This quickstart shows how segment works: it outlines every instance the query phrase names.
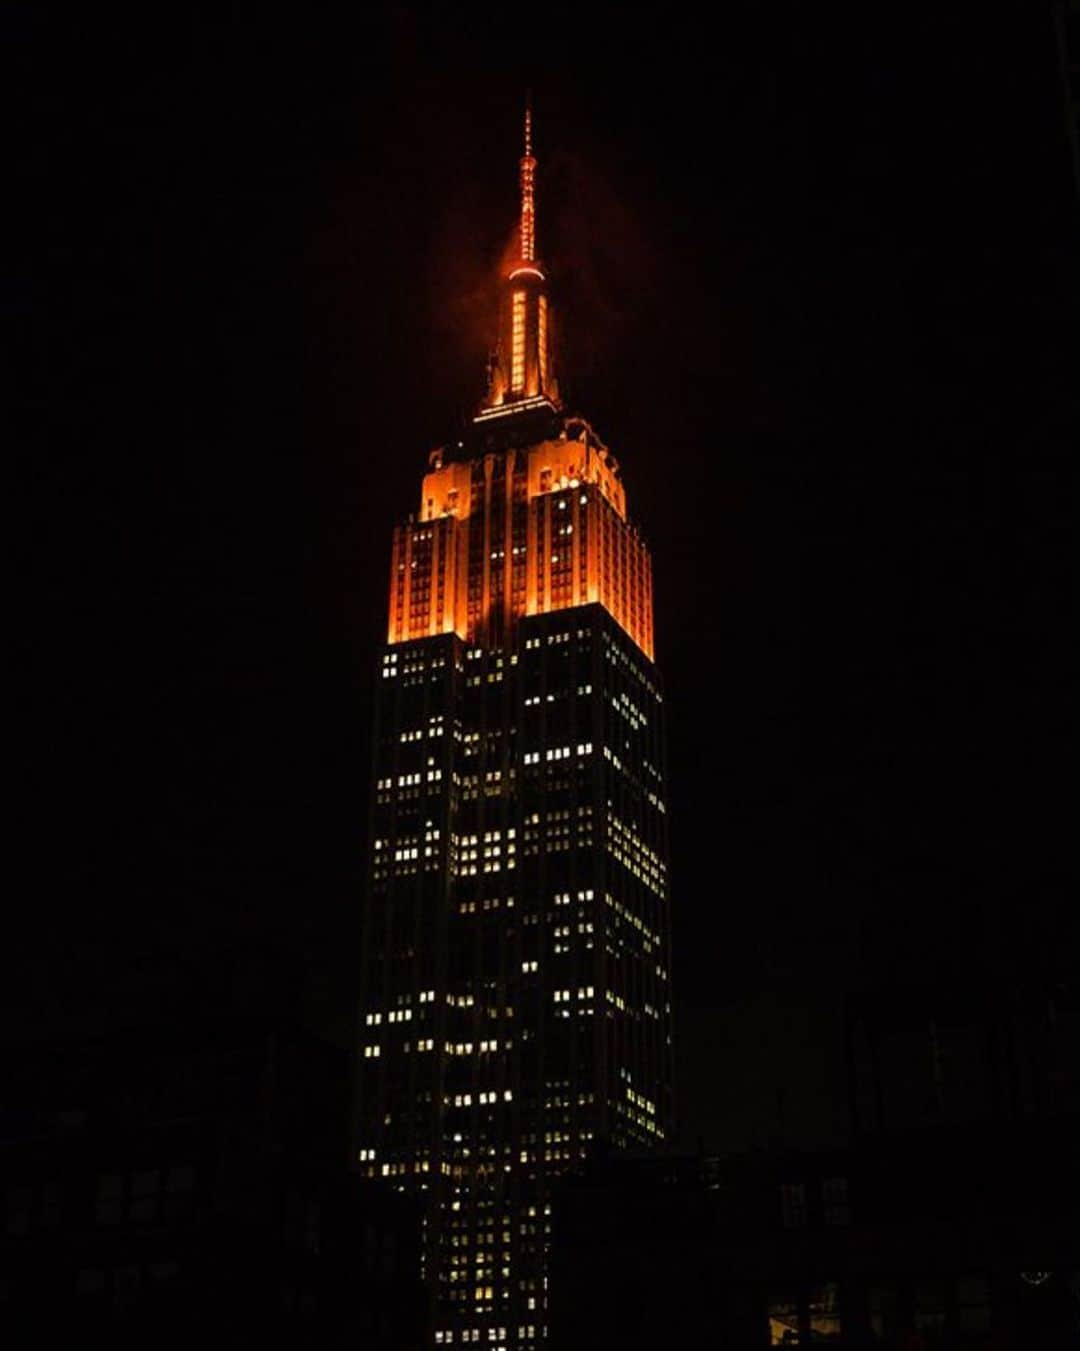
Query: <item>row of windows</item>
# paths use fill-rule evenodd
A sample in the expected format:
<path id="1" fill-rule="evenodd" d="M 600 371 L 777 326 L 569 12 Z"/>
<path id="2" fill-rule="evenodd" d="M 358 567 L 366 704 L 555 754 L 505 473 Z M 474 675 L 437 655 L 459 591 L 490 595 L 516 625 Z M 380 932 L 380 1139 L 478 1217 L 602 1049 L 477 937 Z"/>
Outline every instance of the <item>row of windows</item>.
<path id="1" fill-rule="evenodd" d="M 914 1332 L 921 1346 L 927 1338 L 935 1345 L 951 1344 L 952 1336 L 985 1334 L 991 1331 L 992 1315 L 989 1283 L 983 1275 L 971 1275 L 955 1281 L 918 1281 L 906 1289 L 904 1299 L 896 1285 L 872 1285 L 867 1292 L 868 1319 L 875 1341 L 891 1341 L 895 1337 Z M 842 1339 L 844 1327 L 844 1298 L 839 1282 L 819 1282 L 800 1290 L 776 1291 L 768 1297 L 766 1318 L 770 1346 L 793 1346 Z M 902 1315 L 905 1306 L 910 1312 Z"/>
<path id="2" fill-rule="evenodd" d="M 544 751 L 526 752 L 523 757 L 523 762 L 527 765 L 536 764 L 542 761 L 553 762 L 574 757 L 583 758 L 592 754 L 594 745 L 590 742 L 576 744 L 576 749 L 571 745 L 549 748 Z"/>
<path id="3" fill-rule="evenodd" d="M 539 694 L 526 697 L 523 704 L 527 707 L 537 706 L 543 703 L 553 703 L 569 694 L 569 690 L 561 690 L 553 692 L 549 692 L 543 697 Z M 586 696 L 592 693 L 592 684 L 586 683 L 577 686 L 576 693 L 580 696 Z"/>
<path id="4" fill-rule="evenodd" d="M 419 785 L 424 782 L 425 776 L 424 772 L 416 771 L 397 776 L 396 782 L 398 787 L 410 787 Z M 377 791 L 386 791 L 392 789 L 395 785 L 395 780 L 393 776 L 379 778 L 376 782 Z M 441 781 L 443 774 L 442 769 L 429 767 L 426 772 L 426 782 L 431 783 Z"/>
<path id="5" fill-rule="evenodd" d="M 642 919 L 628 908 L 618 899 L 605 892 L 604 900 L 622 919 L 640 932 L 647 942 L 654 944 L 659 944 L 660 940 L 658 935 L 645 924 Z"/>
<path id="6" fill-rule="evenodd" d="M 477 913 L 478 909 L 482 911 L 498 910 L 503 903 L 500 898 L 485 898 L 480 901 L 476 900 L 464 901 L 459 904 L 459 914 L 470 914 Z M 510 897 L 505 900 L 506 908 L 514 908 L 514 897 Z"/>
<path id="7" fill-rule="evenodd" d="M 557 1003 L 562 1002 L 566 1002 L 572 999 L 574 993 L 569 989 L 555 990 L 552 995 L 553 1001 Z M 590 985 L 577 988 L 577 995 L 578 1000 L 591 1000 L 594 996 L 594 987 Z"/>
<path id="8" fill-rule="evenodd" d="M 476 1095 L 479 1105 L 492 1105 L 499 1101 L 510 1102 L 513 1098 L 512 1090 L 508 1089 L 502 1092 L 501 1099 L 498 1090 L 482 1091 Z M 473 1096 L 470 1092 L 466 1092 L 447 1096 L 444 1100 L 444 1105 L 448 1107 L 467 1107 L 472 1105 Z"/>

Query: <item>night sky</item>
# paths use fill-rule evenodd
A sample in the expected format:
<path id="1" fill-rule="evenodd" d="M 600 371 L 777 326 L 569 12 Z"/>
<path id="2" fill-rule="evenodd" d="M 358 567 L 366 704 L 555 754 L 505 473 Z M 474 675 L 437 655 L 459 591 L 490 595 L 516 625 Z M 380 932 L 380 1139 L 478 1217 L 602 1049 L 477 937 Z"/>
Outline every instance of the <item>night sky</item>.
<path id="1" fill-rule="evenodd" d="M 943 14 L 941 5 L 824 13 L 735 4 L 714 11 L 545 9 L 532 25 L 503 9 L 255 9 L 204 19 L 179 6 L 115 15 L 12 9 L 4 21 L 20 75 L 11 196 L 29 228 L 9 259 L 21 449 L 31 493 L 16 567 L 17 914 L 30 920 L 6 983 L 15 1034 L 74 1035 L 136 1016 L 172 967 L 196 998 L 202 961 L 221 949 L 282 950 L 307 1019 L 342 1041 L 350 1034 L 365 848 L 372 675 L 384 627 L 391 528 L 415 504 L 429 449 L 452 440 L 482 392 L 498 263 L 514 225 L 522 98 L 534 90 L 540 251 L 554 272 L 566 402 L 589 419 L 622 462 L 631 511 L 654 551 L 659 661 L 669 696 L 676 1012 L 684 1143 L 720 1148 L 833 1140 L 846 1124 L 839 1032 L 845 994 L 896 982 L 1001 985 L 1044 980 L 1076 957 L 1074 606 L 1067 587 L 1076 519 L 1078 211 L 1049 15 L 1040 4 Z"/>

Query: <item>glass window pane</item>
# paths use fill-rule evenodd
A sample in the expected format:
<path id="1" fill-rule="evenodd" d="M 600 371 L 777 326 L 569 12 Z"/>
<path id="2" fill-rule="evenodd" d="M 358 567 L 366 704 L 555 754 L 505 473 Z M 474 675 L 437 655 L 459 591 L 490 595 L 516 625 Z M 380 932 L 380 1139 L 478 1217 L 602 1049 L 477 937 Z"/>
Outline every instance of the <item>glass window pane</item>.
<path id="1" fill-rule="evenodd" d="M 916 1285 L 914 1303 L 914 1325 L 917 1330 L 933 1337 L 939 1336 L 944 1327 L 945 1317 L 944 1287 L 938 1282 L 927 1282 Z"/>
<path id="2" fill-rule="evenodd" d="M 159 1170 L 133 1172 L 131 1189 L 133 1196 L 145 1196 L 155 1194 L 159 1187 Z"/>
<path id="3" fill-rule="evenodd" d="M 965 1332 L 984 1332 L 990 1330 L 990 1300 L 988 1282 L 984 1276 L 974 1276 L 961 1279 L 956 1286 L 956 1318 L 958 1330 Z"/>
<path id="4" fill-rule="evenodd" d="M 788 1346 L 798 1344 L 799 1339 L 798 1322 L 798 1299 L 793 1293 L 771 1295 L 768 1306 L 769 1344 L 773 1346 Z"/>
<path id="5" fill-rule="evenodd" d="M 811 1341 L 826 1341 L 839 1339 L 841 1335 L 841 1324 L 838 1283 L 830 1282 L 820 1286 L 812 1287 L 809 1293 L 808 1308 Z"/>
<path id="6" fill-rule="evenodd" d="M 896 1310 L 897 1306 L 897 1294 L 895 1288 L 890 1286 L 872 1286 L 869 1291 L 868 1301 L 871 1328 L 877 1341 L 882 1341 L 891 1335 L 897 1326 Z"/>

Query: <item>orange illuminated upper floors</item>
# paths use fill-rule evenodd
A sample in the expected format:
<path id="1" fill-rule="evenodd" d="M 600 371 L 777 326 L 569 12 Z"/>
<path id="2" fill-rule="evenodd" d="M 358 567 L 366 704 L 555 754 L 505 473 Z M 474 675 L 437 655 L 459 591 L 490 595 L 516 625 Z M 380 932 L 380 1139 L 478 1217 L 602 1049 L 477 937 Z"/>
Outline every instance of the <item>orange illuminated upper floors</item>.
<path id="1" fill-rule="evenodd" d="M 575 435 L 548 438 L 532 446 L 490 452 L 470 460 L 437 465 L 424 481 L 419 515 L 395 529 L 390 578 L 388 640 L 392 644 L 441 633 L 456 633 L 467 642 L 510 646 L 521 618 L 593 603 L 601 604 L 648 659 L 653 655 L 652 571 L 648 549 L 626 514 L 625 494 L 616 462 L 593 438 L 580 420 L 565 420 Z"/>

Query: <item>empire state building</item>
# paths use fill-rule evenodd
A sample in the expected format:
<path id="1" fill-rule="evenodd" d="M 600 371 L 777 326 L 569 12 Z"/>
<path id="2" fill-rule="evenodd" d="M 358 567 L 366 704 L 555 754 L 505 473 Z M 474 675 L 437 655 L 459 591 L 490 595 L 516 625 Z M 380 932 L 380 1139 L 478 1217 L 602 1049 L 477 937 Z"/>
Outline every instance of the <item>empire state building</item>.
<path id="1" fill-rule="evenodd" d="M 586 419 L 565 409 L 559 394 L 548 274 L 537 253 L 535 160 L 528 111 L 520 176 L 520 254 L 503 277 L 487 394 L 457 449 L 431 453 L 416 509 L 393 533 L 387 638 L 377 684 L 368 891 L 364 927 L 355 1155 L 360 1171 L 425 1198 L 424 1277 L 430 1296 L 431 1343 L 530 1350 L 546 1336 L 547 1262 L 556 1180 L 580 1166 L 597 1141 L 625 1151 L 660 1147 L 672 1126 L 670 915 L 663 689 L 653 654 L 651 555 L 630 517 L 620 465 Z"/>

